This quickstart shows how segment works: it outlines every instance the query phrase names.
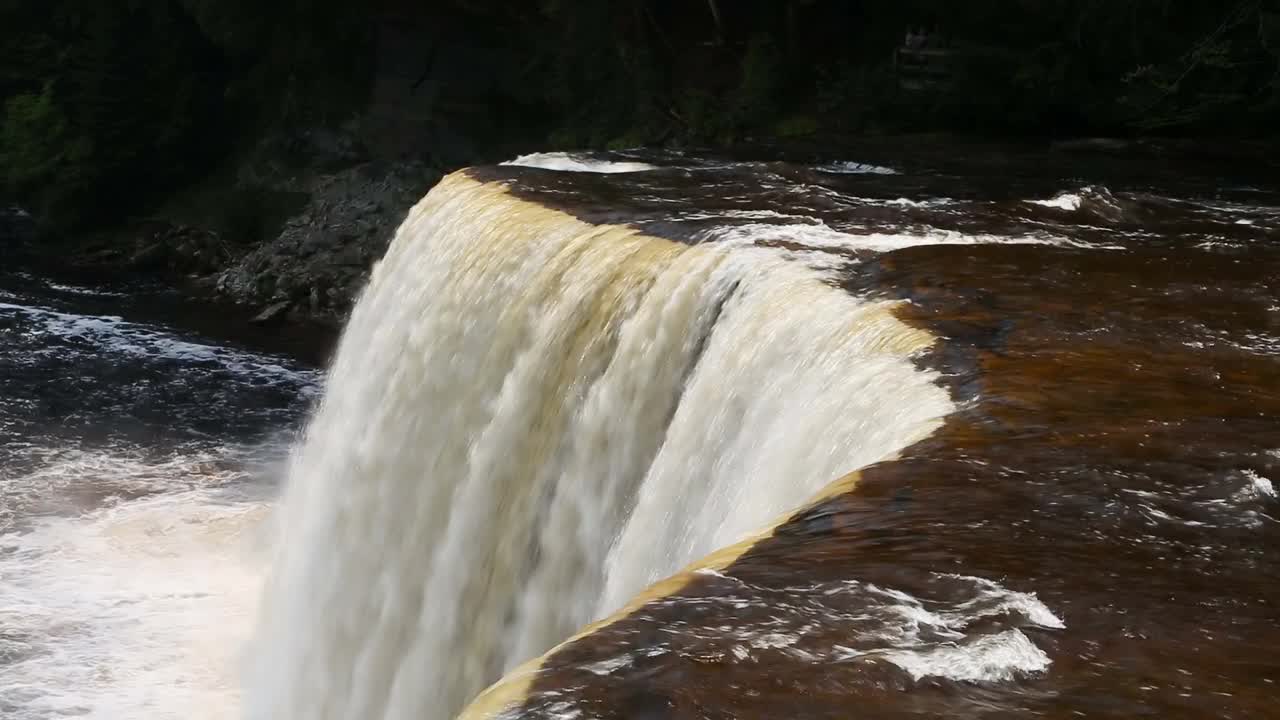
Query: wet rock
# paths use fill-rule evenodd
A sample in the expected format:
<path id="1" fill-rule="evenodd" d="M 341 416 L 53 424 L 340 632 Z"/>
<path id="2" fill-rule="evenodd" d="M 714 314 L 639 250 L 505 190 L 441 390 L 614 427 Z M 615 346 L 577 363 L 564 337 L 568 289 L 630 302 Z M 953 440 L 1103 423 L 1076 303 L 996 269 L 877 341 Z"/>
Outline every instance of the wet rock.
<path id="1" fill-rule="evenodd" d="M 249 321 L 255 324 L 269 324 L 284 319 L 289 310 L 292 303 L 288 300 L 284 300 L 270 305 L 265 308 Z"/>
<path id="2" fill-rule="evenodd" d="M 126 257 L 125 265 L 132 270 L 145 271 L 161 271 L 200 276 L 212 274 L 230 262 L 232 256 L 217 234 L 209 230 L 192 226 L 156 221 L 145 223 L 139 230 L 133 244 L 134 249 Z"/>
<path id="3" fill-rule="evenodd" d="M 354 128 L 323 128 L 311 127 L 269 134 L 260 140 L 249 158 L 237 171 L 238 183 L 245 186 L 263 185 L 281 189 L 308 191 L 311 179 L 317 175 L 336 173 L 368 161 L 369 153 Z"/>
<path id="4" fill-rule="evenodd" d="M 157 268 L 163 265 L 167 253 L 165 248 L 162 243 L 154 242 L 142 246 L 131 256 L 130 263 L 134 268 L 143 269 Z"/>
<path id="5" fill-rule="evenodd" d="M 420 163 L 365 163 L 331 175 L 320 176 L 310 188 L 311 198 L 306 207 L 286 222 L 278 237 L 254 249 L 217 275 L 217 292 L 237 302 L 249 304 L 275 304 L 286 300 L 313 316 L 338 319 L 346 314 L 363 284 L 370 266 L 381 256 L 408 211 L 440 177 L 440 173 Z"/>

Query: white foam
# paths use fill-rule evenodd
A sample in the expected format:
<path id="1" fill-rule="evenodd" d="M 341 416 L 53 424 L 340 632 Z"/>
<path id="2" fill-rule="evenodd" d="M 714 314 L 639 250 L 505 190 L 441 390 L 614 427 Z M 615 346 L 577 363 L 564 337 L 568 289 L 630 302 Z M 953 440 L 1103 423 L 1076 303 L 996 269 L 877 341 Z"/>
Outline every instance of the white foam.
<path id="1" fill-rule="evenodd" d="M 1237 348 L 1253 353 L 1271 357 L 1280 355 L 1280 335 L 1270 335 L 1259 333 L 1245 333 L 1239 341 L 1232 344 Z"/>
<path id="2" fill-rule="evenodd" d="M 500 164 L 504 165 L 532 167 L 567 172 L 610 173 L 624 173 L 639 172 L 657 169 L 658 166 L 642 162 L 601 160 L 585 154 L 562 152 L 543 152 L 522 155 Z"/>
<path id="3" fill-rule="evenodd" d="M 901 668 L 917 681 L 927 677 L 938 677 L 963 682 L 996 682 L 1046 671 L 1051 664 L 1050 658 L 1016 627 L 993 632 L 973 629 L 984 619 L 1007 618 L 1015 622 L 1052 630 L 1064 629 L 1064 622 L 1032 593 L 1012 591 L 991 580 L 968 576 L 949 574 L 937 576 L 972 585 L 974 596 L 953 606 L 934 603 L 932 611 L 921 600 L 901 591 L 853 582 L 845 583 L 850 591 L 866 590 L 890 601 L 883 609 L 898 620 L 883 622 L 876 630 L 861 638 L 860 647 L 834 646 L 832 659 L 836 661 L 859 659 L 883 659 Z"/>
<path id="4" fill-rule="evenodd" d="M 1254 498 L 1264 497 L 1275 498 L 1277 495 L 1274 485 L 1270 479 L 1250 470 L 1244 470 L 1243 473 L 1250 483 L 1246 491 Z"/>
<path id="5" fill-rule="evenodd" d="M 974 583 L 981 591 L 976 598 L 960 605 L 952 616 L 952 624 L 961 619 L 967 622 L 973 619 L 1009 612 L 1015 612 L 1024 616 L 1032 623 L 1042 628 L 1061 629 L 1065 628 L 1065 623 L 1032 593 L 1012 591 L 991 580 L 977 577 L 954 574 L 942 576 Z"/>
<path id="6" fill-rule="evenodd" d="M 22 638 L 15 660 L 0 664 L 0 706 L 8 707 L 11 720 L 31 720 L 71 715 L 97 720 L 142 717 L 158 720 L 228 720 L 237 716 L 237 667 L 239 648 L 249 632 L 262 563 L 245 546 L 266 514 L 260 503 L 229 501 L 203 489 L 125 502 L 78 517 L 50 517 L 40 521 L 27 533 L 0 535 L 0 626 L 6 636 Z"/>
<path id="7" fill-rule="evenodd" d="M 713 212 L 706 212 L 698 210 L 683 212 L 678 215 L 678 219 L 688 221 L 734 219 L 756 219 L 760 220 L 777 219 L 783 220 L 800 219 L 808 219 L 804 216 L 784 214 L 773 210 L 741 210 L 732 209 Z"/>
<path id="8" fill-rule="evenodd" d="M 1004 236 L 985 234 L 967 234 L 954 231 L 931 229 L 914 233 L 874 233 L 860 234 L 843 232 L 831 228 L 821 221 L 799 224 L 777 224 L 753 223 L 714 229 L 705 235 L 707 241 L 735 241 L 759 243 L 783 243 L 803 246 L 822 252 L 860 250 L 879 252 L 888 252 L 911 247 L 931 245 L 977 245 L 981 244 L 1042 245 L 1101 250 L 1124 250 L 1123 246 L 1117 245 L 1089 243 L 1061 236 L 1050 235 L 1032 236 Z"/>
<path id="9" fill-rule="evenodd" d="M 958 202 L 952 198 L 945 197 L 927 198 L 918 200 L 902 197 L 894 199 L 881 201 L 881 204 L 888 206 L 893 206 L 917 208 L 926 208 L 941 207 L 954 204 Z"/>
<path id="10" fill-rule="evenodd" d="M 1210 239 L 1199 242 L 1194 246 L 1198 249 L 1211 250 L 1218 248 L 1238 248 L 1242 247 L 1240 243 L 1224 239 Z"/>
<path id="11" fill-rule="evenodd" d="M 630 654 L 625 653 L 617 657 L 581 666 L 583 669 L 600 676 L 607 676 L 622 668 L 630 666 L 634 661 Z"/>
<path id="12" fill-rule="evenodd" d="M 948 206 L 961 202 L 954 198 L 942 196 L 916 199 L 903 197 L 891 198 L 878 198 L 848 195 L 833 192 L 823 187 L 822 192 L 838 198 L 843 203 L 853 202 L 862 205 L 881 207 L 920 208 L 928 209 Z"/>
<path id="13" fill-rule="evenodd" d="M 836 161 L 814 167 L 817 171 L 835 174 L 862 174 L 895 175 L 900 174 L 897 170 L 887 167 L 852 161 Z"/>
<path id="14" fill-rule="evenodd" d="M 1050 632 L 1064 629 L 1064 622 L 1032 593 L 1014 591 L 985 578 L 948 574 L 933 574 L 945 598 L 924 600 L 899 589 L 852 580 L 779 587 L 751 585 L 721 571 L 702 569 L 698 574 L 717 579 L 716 592 L 694 599 L 680 596 L 653 600 L 654 605 L 695 603 L 710 616 L 723 618 L 738 617 L 742 608 L 754 608 L 740 620 L 712 626 L 700 620 L 701 613 L 687 614 L 657 628 L 643 649 L 576 667 L 604 676 L 629 666 L 638 653 L 653 656 L 679 651 L 692 638 L 717 656 L 717 662 L 729 664 L 809 663 L 818 666 L 846 663 L 888 663 L 902 670 L 913 683 L 932 677 L 967 683 L 1002 682 L 1049 672 L 1053 660 L 1027 636 L 1028 627 Z M 553 690 L 537 693 L 539 701 L 560 694 Z"/>
<path id="15" fill-rule="evenodd" d="M 44 284 L 47 289 L 70 294 L 106 297 L 122 297 L 128 295 L 128 293 L 115 291 L 110 291 L 74 285 L 62 284 L 50 281 L 45 281 Z"/>
<path id="16" fill-rule="evenodd" d="M 82 342 L 96 353 L 115 353 L 136 358 L 155 359 L 160 358 L 191 363 L 214 363 L 229 371 L 240 374 L 272 377 L 276 380 L 294 382 L 306 389 L 320 382 L 321 374 L 314 370 L 289 367 L 284 359 L 186 340 L 156 327 L 126 321 L 122 317 L 110 315 L 86 315 L 64 312 L 45 307 L 0 303 L 0 311 L 9 311 L 22 315 L 39 324 L 37 332 Z M 51 348 L 47 352 L 60 353 L 61 348 Z"/>
<path id="17" fill-rule="evenodd" d="M 39 277 L 26 272 L 20 272 L 15 276 L 24 280 L 40 284 L 46 288 L 54 291 L 72 294 L 111 297 L 120 297 L 129 294 L 124 292 L 110 291 L 75 285 L 63 284 Z"/>
<path id="18" fill-rule="evenodd" d="M 232 455 L 226 451 L 190 450 L 165 458 L 154 459 L 127 452 L 29 447 L 22 455 L 34 468 L 20 477 L 7 479 L 0 487 L 0 499 L 5 506 L 22 509 L 24 514 L 57 515 L 76 514 L 93 506 L 93 498 L 134 497 L 168 491 L 205 489 L 222 486 L 245 478 L 241 472 L 229 469 Z"/>
<path id="19" fill-rule="evenodd" d="M 906 671 L 916 681 L 929 677 L 939 677 L 961 682 L 995 682 L 1012 680 L 1020 676 L 1035 674 L 1047 670 L 1051 663 L 1047 655 L 1019 630 L 1009 630 L 998 634 L 982 636 L 969 643 L 937 646 L 922 651 L 893 650 L 878 654 L 882 658 Z"/>
<path id="20" fill-rule="evenodd" d="M 1083 201 L 1082 196 L 1076 193 L 1060 193 L 1052 198 L 1045 200 L 1032 199 L 1024 201 L 1028 203 L 1067 211 L 1074 211 L 1078 210 L 1082 207 Z"/>

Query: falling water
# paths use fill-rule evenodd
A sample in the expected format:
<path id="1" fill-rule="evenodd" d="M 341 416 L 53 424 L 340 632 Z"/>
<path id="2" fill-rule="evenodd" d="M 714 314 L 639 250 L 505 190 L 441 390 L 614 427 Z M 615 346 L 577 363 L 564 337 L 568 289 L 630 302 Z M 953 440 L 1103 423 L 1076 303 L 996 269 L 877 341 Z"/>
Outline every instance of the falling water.
<path id="1" fill-rule="evenodd" d="M 457 174 L 446 179 L 411 212 L 353 314 L 333 367 L 328 393 L 293 461 L 278 521 L 279 540 L 248 669 L 247 718 L 396 719 L 448 718 L 503 672 L 563 640 L 585 623 L 611 613 L 645 586 L 777 519 L 849 471 L 882 460 L 930 433 L 951 408 L 947 394 L 910 360 L 933 340 L 893 318 L 892 303 L 860 301 L 828 282 L 821 271 L 740 239 L 686 246 L 618 226 L 592 225 L 511 195 L 501 186 Z"/>

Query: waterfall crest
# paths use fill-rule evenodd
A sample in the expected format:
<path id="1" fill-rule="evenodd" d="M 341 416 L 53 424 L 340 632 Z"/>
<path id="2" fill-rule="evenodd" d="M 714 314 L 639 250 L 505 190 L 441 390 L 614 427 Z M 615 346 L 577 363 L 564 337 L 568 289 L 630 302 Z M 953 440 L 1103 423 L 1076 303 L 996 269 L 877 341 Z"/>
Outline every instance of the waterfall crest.
<path id="1" fill-rule="evenodd" d="M 882 460 L 928 435 L 952 408 L 946 393 L 910 360 L 934 340 L 894 318 L 891 303 L 861 301 L 835 287 L 818 271 L 744 238 L 687 246 L 620 226 L 591 225 L 458 173 L 445 179 L 411 211 L 353 313 L 335 359 L 326 396 L 293 459 L 279 515 L 277 548 L 247 672 L 246 718 L 370 719 L 448 718 L 502 673 L 550 648 L 590 621 L 612 614 L 649 585 L 703 556 L 742 540 L 851 470 Z"/>

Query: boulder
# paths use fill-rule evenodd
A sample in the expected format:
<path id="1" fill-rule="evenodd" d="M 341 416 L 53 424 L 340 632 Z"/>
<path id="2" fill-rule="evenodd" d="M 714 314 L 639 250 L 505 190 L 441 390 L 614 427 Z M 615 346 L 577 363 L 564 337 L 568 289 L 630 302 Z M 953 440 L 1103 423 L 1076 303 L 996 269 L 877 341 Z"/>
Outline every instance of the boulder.
<path id="1" fill-rule="evenodd" d="M 310 200 L 302 210 L 287 221 L 278 236 L 256 248 L 219 273 L 216 286 L 219 293 L 238 303 L 274 307 L 280 303 L 322 319 L 344 318 L 367 277 L 370 266 L 380 258 L 409 209 L 440 179 L 440 173 L 423 164 L 406 162 L 393 164 L 367 163 L 317 178 L 310 188 Z"/>
<path id="2" fill-rule="evenodd" d="M 272 304 L 266 307 L 250 320 L 251 323 L 258 324 L 268 324 L 276 322 L 283 319 L 288 312 L 291 306 L 291 302 L 287 300 L 283 300 Z"/>
<path id="3" fill-rule="evenodd" d="M 206 276 L 224 268 L 231 260 L 231 254 L 217 233 L 203 228 L 164 221 L 148 221 L 139 228 L 133 243 L 134 249 L 127 257 L 125 265 L 134 270 L 152 272 L 165 271 L 185 275 Z"/>

